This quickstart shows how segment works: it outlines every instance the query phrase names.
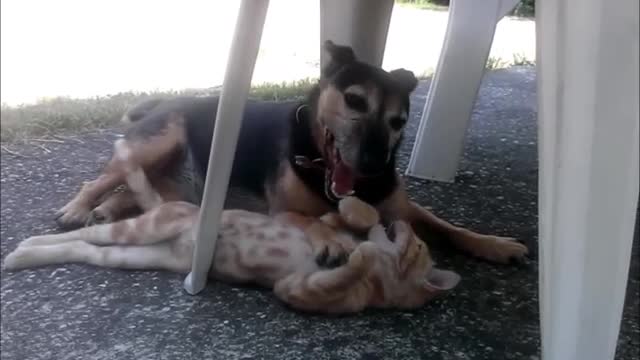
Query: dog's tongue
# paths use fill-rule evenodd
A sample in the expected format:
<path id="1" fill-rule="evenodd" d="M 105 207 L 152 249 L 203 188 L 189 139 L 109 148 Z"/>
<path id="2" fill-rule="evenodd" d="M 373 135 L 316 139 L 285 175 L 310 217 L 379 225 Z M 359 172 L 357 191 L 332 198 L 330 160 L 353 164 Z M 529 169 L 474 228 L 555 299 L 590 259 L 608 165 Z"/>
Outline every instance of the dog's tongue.
<path id="1" fill-rule="evenodd" d="M 341 196 L 346 196 L 350 194 L 354 187 L 354 175 L 351 169 L 347 166 L 341 161 L 338 161 L 333 171 L 333 176 L 332 180 L 334 184 L 333 189 L 336 195 Z"/>

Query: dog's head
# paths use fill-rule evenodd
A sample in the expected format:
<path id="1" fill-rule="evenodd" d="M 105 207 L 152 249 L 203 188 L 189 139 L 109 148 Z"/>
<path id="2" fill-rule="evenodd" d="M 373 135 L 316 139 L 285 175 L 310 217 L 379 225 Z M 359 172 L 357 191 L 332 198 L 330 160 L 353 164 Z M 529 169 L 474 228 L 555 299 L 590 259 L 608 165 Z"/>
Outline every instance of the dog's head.
<path id="1" fill-rule="evenodd" d="M 351 47 L 337 45 L 330 41 L 324 43 L 324 50 L 329 54 L 329 61 L 322 70 L 316 107 L 317 137 L 318 147 L 323 150 L 331 176 L 331 190 L 336 197 L 343 197 L 351 193 L 358 178 L 376 176 L 389 167 L 399 144 L 409 113 L 409 95 L 416 88 L 417 80 L 412 72 L 402 69 L 387 72 L 377 67 L 358 61 Z"/>

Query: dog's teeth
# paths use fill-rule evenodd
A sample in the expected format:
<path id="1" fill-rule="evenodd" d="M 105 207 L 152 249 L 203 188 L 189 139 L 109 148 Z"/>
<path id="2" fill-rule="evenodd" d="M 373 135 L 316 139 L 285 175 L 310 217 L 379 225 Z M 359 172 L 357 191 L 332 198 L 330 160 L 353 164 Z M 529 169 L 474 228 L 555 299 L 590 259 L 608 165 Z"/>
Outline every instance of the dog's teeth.
<path id="1" fill-rule="evenodd" d="M 333 182 L 331 184 L 331 190 L 334 196 L 339 199 L 342 199 L 349 196 L 353 195 L 356 192 L 353 190 L 351 190 L 347 193 L 343 195 L 341 195 L 337 194 L 336 189 L 335 191 L 336 184 L 337 183 Z"/>
<path id="2" fill-rule="evenodd" d="M 336 184 L 337 183 L 333 182 L 331 184 L 331 191 L 334 196 L 339 199 L 341 199 L 344 197 L 340 195 L 339 195 L 336 190 Z"/>

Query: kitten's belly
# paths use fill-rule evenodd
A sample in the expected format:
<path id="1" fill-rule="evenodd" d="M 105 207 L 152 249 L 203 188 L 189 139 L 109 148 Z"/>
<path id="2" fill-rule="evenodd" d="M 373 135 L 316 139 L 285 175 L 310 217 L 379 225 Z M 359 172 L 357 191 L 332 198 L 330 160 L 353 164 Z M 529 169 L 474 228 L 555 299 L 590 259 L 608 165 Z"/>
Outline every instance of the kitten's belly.
<path id="1" fill-rule="evenodd" d="M 216 250 L 210 275 L 215 278 L 224 281 L 247 283 L 256 283 L 270 288 L 276 281 L 296 272 L 312 271 L 317 267 L 311 246 L 307 240 L 305 234 L 299 229 L 272 222 L 268 228 L 260 228 L 248 229 L 242 225 L 223 230 L 216 244 Z"/>

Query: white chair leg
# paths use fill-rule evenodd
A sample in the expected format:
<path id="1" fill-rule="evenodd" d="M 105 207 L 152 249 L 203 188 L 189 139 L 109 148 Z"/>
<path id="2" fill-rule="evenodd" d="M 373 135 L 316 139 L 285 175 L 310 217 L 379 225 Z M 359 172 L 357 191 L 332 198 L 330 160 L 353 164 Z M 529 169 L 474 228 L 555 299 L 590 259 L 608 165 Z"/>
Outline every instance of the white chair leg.
<path id="1" fill-rule="evenodd" d="M 639 71 L 638 0 L 620 0 L 612 4 L 606 0 L 550 0 L 537 2 L 539 141 L 540 170 L 539 179 L 539 252 L 540 260 L 539 285 L 543 360 L 614 360 L 625 295 L 638 197 L 639 165 Z"/>
<path id="2" fill-rule="evenodd" d="M 321 43 L 326 40 L 330 40 L 339 45 L 348 45 L 352 47 L 359 60 L 378 66 L 382 64 L 389 25 L 393 7 L 394 0 L 320 0 L 320 13 L 321 19 L 320 23 Z M 324 52 L 321 51 L 321 64 L 324 65 L 326 60 Z"/>
<path id="3" fill-rule="evenodd" d="M 433 180 L 453 182 L 464 145 L 464 139 L 493 39 L 497 22 L 518 4 L 520 0 L 452 0 L 449 9 L 449 19 L 445 38 L 435 75 L 432 81 L 406 173 L 411 176 Z"/>
<path id="4" fill-rule="evenodd" d="M 218 107 L 208 168 L 201 207 L 199 227 L 197 231 L 191 272 L 184 281 L 184 289 L 192 295 L 201 291 L 205 286 L 212 260 L 217 237 L 220 215 L 224 205 L 235 150 L 247 97 L 250 89 L 250 84 L 258 52 L 269 0 L 243 0 L 240 7 Z"/>

